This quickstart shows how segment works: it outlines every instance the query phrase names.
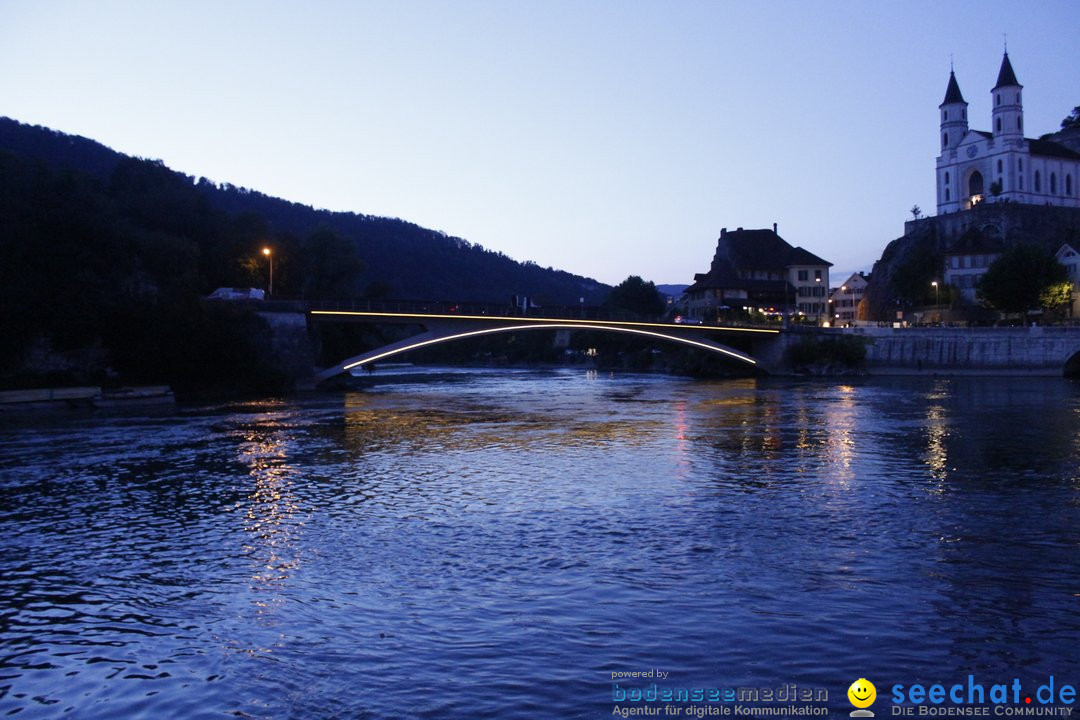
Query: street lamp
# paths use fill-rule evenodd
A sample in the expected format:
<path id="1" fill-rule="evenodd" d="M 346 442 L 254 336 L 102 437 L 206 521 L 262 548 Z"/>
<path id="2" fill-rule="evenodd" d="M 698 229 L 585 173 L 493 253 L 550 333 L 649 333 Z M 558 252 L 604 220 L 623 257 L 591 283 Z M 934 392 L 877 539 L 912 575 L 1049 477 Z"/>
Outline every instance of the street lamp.
<path id="1" fill-rule="evenodd" d="M 816 308 L 818 308 L 817 319 L 818 324 L 822 323 L 821 322 L 821 309 L 823 305 L 826 305 L 826 303 L 820 303 L 814 302 Z M 822 277 L 818 276 L 815 279 L 817 284 L 816 287 L 821 288 Z M 823 293 L 816 291 L 816 298 L 824 297 Z"/>
<path id="2" fill-rule="evenodd" d="M 935 290 L 935 309 L 937 310 L 938 320 L 940 323 L 940 293 L 939 284 L 936 280 L 931 283 Z"/>
<path id="3" fill-rule="evenodd" d="M 263 247 L 262 252 L 264 256 L 266 256 L 269 262 L 269 273 L 268 296 L 272 296 L 273 288 L 273 260 L 271 250 L 269 247 Z"/>

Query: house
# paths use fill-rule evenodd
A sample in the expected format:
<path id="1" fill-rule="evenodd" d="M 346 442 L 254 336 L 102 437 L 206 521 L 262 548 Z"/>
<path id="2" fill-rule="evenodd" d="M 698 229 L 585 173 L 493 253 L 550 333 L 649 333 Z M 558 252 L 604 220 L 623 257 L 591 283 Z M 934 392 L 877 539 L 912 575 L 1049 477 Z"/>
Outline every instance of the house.
<path id="1" fill-rule="evenodd" d="M 817 320 L 827 317 L 827 293 L 831 263 L 800 247 L 794 247 L 779 237 L 775 223 L 772 229 L 722 229 L 709 271 L 695 275 L 694 282 L 686 291 L 688 302 L 687 312 L 690 317 L 709 322 L 755 313 L 792 315 L 797 314 Z"/>
<path id="2" fill-rule="evenodd" d="M 855 323 L 858 317 L 858 307 L 869 283 L 864 273 L 856 272 L 849 277 L 839 287 L 834 289 L 829 299 L 833 324 L 837 326 L 849 326 Z"/>
<path id="3" fill-rule="evenodd" d="M 960 236 L 951 248 L 945 252 L 944 284 L 953 287 L 960 297 L 969 304 L 974 304 L 977 299 L 977 288 L 979 280 L 1003 249 L 1001 239 L 972 227 Z"/>

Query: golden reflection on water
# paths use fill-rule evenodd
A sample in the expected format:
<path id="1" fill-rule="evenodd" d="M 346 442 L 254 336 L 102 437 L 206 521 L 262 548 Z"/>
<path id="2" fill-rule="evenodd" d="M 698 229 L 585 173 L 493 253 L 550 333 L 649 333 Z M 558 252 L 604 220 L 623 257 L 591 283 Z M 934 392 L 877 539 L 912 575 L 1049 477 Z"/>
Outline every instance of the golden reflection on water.
<path id="1" fill-rule="evenodd" d="M 947 412 L 943 403 L 948 397 L 949 383 L 945 380 L 940 380 L 934 383 L 932 391 L 928 394 L 928 400 L 933 401 L 927 406 L 925 418 L 926 445 L 925 462 L 935 480 L 944 481 L 948 476 L 948 457 L 947 442 L 949 433 Z M 944 492 L 946 486 L 938 485 L 937 492 Z"/>
<path id="2" fill-rule="evenodd" d="M 680 399 L 675 402 L 674 409 L 675 415 L 674 419 L 675 459 L 676 470 L 680 478 L 685 477 L 689 472 L 691 465 L 689 456 L 690 446 L 688 435 L 690 428 L 688 413 L 688 402 L 684 399 Z"/>
<path id="3" fill-rule="evenodd" d="M 651 441 L 670 427 L 660 418 L 615 419 L 590 416 L 589 408 L 571 407 L 565 412 L 553 412 L 546 399 L 542 408 L 532 411 L 525 401 L 510 407 L 472 403 L 458 403 L 451 407 L 419 407 L 408 395 L 367 396 L 350 392 L 345 399 L 345 447 L 349 452 L 360 453 L 407 447 L 418 452 L 465 452 L 497 448 L 524 451 L 555 447 L 564 448 L 616 443 L 625 446 L 639 446 Z"/>
<path id="4" fill-rule="evenodd" d="M 763 401 L 757 381 L 753 379 L 734 380 L 711 386 L 712 395 L 700 399 L 692 409 L 691 417 L 698 418 L 705 417 L 710 418 L 709 432 L 711 441 L 715 446 L 737 452 L 744 456 L 760 456 L 762 460 L 774 459 L 782 451 L 784 444 L 783 433 L 776 407 L 768 401 Z"/>
<path id="5" fill-rule="evenodd" d="M 299 504 L 293 490 L 292 478 L 296 471 L 288 462 L 289 429 L 272 416 L 259 417 L 256 425 L 245 430 L 237 447 L 238 459 L 248 467 L 252 486 L 243 508 L 244 529 L 248 539 L 244 547 L 252 562 L 252 580 L 256 588 L 269 589 L 286 582 L 300 565 L 298 535 L 303 523 L 298 517 Z M 265 608 L 274 600 L 258 599 L 255 604 Z"/>
<path id="6" fill-rule="evenodd" d="M 855 388 L 848 385 L 842 385 L 836 388 L 837 395 L 824 405 L 824 422 L 827 440 L 824 449 L 831 480 L 846 486 L 857 477 L 854 468 L 856 437 L 858 432 L 856 394 Z"/>

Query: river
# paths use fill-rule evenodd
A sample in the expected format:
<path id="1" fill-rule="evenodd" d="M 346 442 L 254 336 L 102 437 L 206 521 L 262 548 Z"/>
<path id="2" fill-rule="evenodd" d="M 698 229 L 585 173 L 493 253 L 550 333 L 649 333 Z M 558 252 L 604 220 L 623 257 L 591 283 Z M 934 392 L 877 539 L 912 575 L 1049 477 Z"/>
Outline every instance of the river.
<path id="1" fill-rule="evenodd" d="M 1048 378 L 883 378 L 840 381 L 739 380 L 710 382 L 569 370 L 400 370 L 361 392 L 138 412 L 52 414 L 0 419 L 0 715 L 24 718 L 610 718 L 620 691 L 663 686 L 827 688 L 831 713 L 848 715 L 847 687 L 859 677 L 874 680 L 879 718 L 888 714 L 893 685 L 1020 682 L 1028 696 L 1046 680 L 1080 685 L 1080 383 Z"/>

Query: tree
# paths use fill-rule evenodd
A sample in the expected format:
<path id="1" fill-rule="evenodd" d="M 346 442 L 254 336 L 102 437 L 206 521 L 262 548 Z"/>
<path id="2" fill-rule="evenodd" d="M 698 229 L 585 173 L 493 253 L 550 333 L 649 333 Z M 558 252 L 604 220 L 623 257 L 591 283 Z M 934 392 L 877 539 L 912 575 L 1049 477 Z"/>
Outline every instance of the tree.
<path id="1" fill-rule="evenodd" d="M 1052 286 L 1067 281 L 1067 272 L 1050 251 L 1034 244 L 1019 244 L 1005 251 L 992 263 L 979 282 L 978 288 L 981 298 L 999 311 L 1007 313 L 1023 312 L 1043 306 L 1042 301 L 1043 292 Z"/>
<path id="2" fill-rule="evenodd" d="M 325 299 L 350 298 L 358 295 L 358 284 L 364 265 L 359 255 L 356 242 L 339 235 L 333 230 L 324 226 L 317 229 L 308 236 L 302 246 L 305 275 L 305 296 L 312 299 Z"/>
<path id="3" fill-rule="evenodd" d="M 638 276 L 630 276 L 611 290 L 604 302 L 605 306 L 634 313 L 653 316 L 661 314 L 665 308 L 665 303 L 653 282 L 647 282 Z"/>
<path id="4" fill-rule="evenodd" d="M 915 204 L 910 211 L 913 216 L 913 219 L 917 220 L 922 217 L 922 211 L 919 205 Z"/>
<path id="5" fill-rule="evenodd" d="M 1080 128 L 1080 106 L 1074 107 L 1069 116 L 1063 119 L 1061 123 L 1061 130 Z"/>
<path id="6" fill-rule="evenodd" d="M 1065 281 L 1051 284 L 1044 289 L 1039 298 L 1041 306 L 1049 310 L 1059 310 L 1070 304 L 1072 300 L 1073 286 L 1071 282 Z"/>

